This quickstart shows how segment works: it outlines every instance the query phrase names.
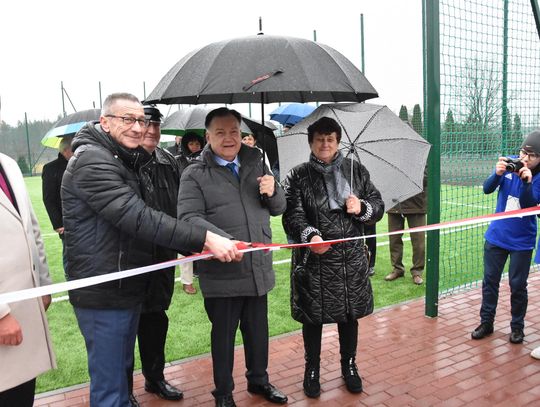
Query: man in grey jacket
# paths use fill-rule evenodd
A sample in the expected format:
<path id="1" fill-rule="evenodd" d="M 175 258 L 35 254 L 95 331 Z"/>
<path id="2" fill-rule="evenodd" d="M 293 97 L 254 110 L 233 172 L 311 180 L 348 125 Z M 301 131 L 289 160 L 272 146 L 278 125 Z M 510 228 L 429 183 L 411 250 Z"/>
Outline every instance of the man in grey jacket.
<path id="1" fill-rule="evenodd" d="M 208 114 L 205 123 L 208 143 L 199 158 L 191 163 L 183 172 L 180 184 L 178 207 L 178 218 L 234 240 L 249 242 L 271 243 L 270 216 L 282 215 L 286 206 L 284 192 L 264 164 L 260 150 L 242 144 L 240 127 L 241 117 L 237 111 L 219 107 Z M 244 343 L 248 388 L 249 392 L 263 395 L 268 401 L 281 404 L 287 402 L 287 397 L 270 383 L 267 374 L 268 350 L 267 293 L 276 285 L 271 255 L 257 251 L 244 254 L 242 262 L 225 264 L 213 260 L 201 262 L 198 266 L 200 285 L 207 314 L 212 324 L 211 343 L 215 388 L 213 392 L 217 406 L 235 406 L 232 394 L 234 383 L 232 377 L 235 335 L 239 324 Z"/>

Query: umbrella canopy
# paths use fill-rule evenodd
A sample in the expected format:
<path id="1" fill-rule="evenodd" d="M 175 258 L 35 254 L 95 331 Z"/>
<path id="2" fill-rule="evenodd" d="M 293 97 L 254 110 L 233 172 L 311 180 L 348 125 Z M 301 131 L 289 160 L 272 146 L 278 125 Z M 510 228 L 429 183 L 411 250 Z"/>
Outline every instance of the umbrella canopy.
<path id="1" fill-rule="evenodd" d="M 161 80 L 145 102 L 168 104 L 240 103 L 257 102 L 270 103 L 274 102 L 341 101 L 362 101 L 379 96 L 376 91 L 359 70 L 345 57 L 333 48 L 317 42 L 298 38 L 278 36 L 256 35 L 213 43 L 192 52 L 181 59 Z"/>
<path id="2" fill-rule="evenodd" d="M 311 105 L 300 103 L 288 103 L 280 106 L 274 110 L 270 114 L 270 118 L 284 125 L 294 125 L 314 111 L 316 107 Z"/>
<path id="3" fill-rule="evenodd" d="M 322 117 L 330 117 L 336 120 L 342 128 L 340 149 L 344 155 L 360 162 L 369 170 L 372 181 L 381 193 L 386 210 L 423 191 L 423 175 L 430 147 L 429 143 L 414 131 L 387 107 L 378 105 L 361 103 L 337 104 L 321 105 L 310 115 L 293 127 L 278 140 L 280 172 L 283 179 L 292 167 L 309 160 L 310 150 L 307 138 L 307 127 Z"/>
<path id="4" fill-rule="evenodd" d="M 57 121 L 41 140 L 42 145 L 54 148 L 58 148 L 60 142 L 63 137 L 74 136 L 87 122 L 92 121 L 99 120 L 101 111 L 100 109 L 89 109 L 71 114 Z"/>
<path id="5" fill-rule="evenodd" d="M 183 136 L 186 132 L 193 132 L 203 136 L 205 135 L 205 121 L 206 115 L 214 108 L 200 107 L 192 107 L 187 109 L 179 110 L 166 118 L 161 128 L 161 133 L 167 135 Z M 248 118 L 243 115 L 241 126 L 242 133 L 247 134 L 253 134 L 257 139 L 257 143 L 266 153 L 271 164 L 274 165 L 278 159 L 277 141 L 272 129 Z"/>

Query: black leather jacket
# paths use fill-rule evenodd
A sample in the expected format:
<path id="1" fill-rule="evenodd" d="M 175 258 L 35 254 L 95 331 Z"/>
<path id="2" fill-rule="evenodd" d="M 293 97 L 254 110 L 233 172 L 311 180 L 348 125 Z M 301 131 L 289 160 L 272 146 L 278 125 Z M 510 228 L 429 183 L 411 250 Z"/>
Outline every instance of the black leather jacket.
<path id="1" fill-rule="evenodd" d="M 305 248 L 293 250 L 291 270 L 291 305 L 293 318 L 299 322 L 316 324 L 336 322 L 345 322 L 350 318 L 357 319 L 373 312 L 373 297 L 371 285 L 368 276 L 368 263 L 363 246 L 363 240 L 354 240 L 333 245 L 325 254 L 318 255 Z M 345 210 L 330 211 L 325 183 L 322 175 L 307 162 L 292 169 L 285 180 L 285 190 L 287 201 L 287 209 L 282 219 L 284 228 L 290 239 L 299 242 L 309 241 L 313 234 L 319 234 L 325 240 L 362 236 L 364 223 L 373 223 L 381 219 L 384 213 L 384 205 L 379 192 L 371 182 L 369 174 L 365 167 L 356 163 L 354 167 L 354 194 L 362 200 L 362 211 L 358 216 L 348 215 Z M 341 171 L 350 183 L 350 159 L 344 159 Z"/>

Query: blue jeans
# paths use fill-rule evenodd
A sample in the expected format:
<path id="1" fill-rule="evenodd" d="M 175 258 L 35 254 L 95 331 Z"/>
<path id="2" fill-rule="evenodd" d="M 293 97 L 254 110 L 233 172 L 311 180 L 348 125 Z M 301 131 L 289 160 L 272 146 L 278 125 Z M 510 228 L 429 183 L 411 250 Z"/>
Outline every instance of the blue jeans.
<path id="1" fill-rule="evenodd" d="M 95 407 L 125 407 L 130 405 L 129 400 L 128 377 L 132 375 L 135 342 L 141 306 L 128 309 L 100 309 L 74 308 L 80 329 L 85 341 L 88 357 L 88 369 L 90 377 L 90 406 Z"/>
<path id="2" fill-rule="evenodd" d="M 524 329 L 524 320 L 528 303 L 527 282 L 532 255 L 532 250 L 519 251 L 509 251 L 494 245 L 486 241 L 484 247 L 484 275 L 482 289 L 482 305 L 480 311 L 481 322 L 493 323 L 495 318 L 496 310 L 498 299 L 500 281 L 507 258 L 510 257 L 509 272 L 509 283 L 511 291 L 511 329 Z"/>

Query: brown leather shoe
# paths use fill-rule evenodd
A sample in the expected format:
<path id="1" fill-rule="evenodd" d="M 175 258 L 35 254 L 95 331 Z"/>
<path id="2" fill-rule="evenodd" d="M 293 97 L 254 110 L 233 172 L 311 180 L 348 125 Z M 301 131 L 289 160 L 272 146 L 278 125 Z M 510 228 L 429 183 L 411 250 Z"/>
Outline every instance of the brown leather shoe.
<path id="1" fill-rule="evenodd" d="M 396 272 L 398 271 L 393 271 L 385 277 L 386 282 L 387 281 L 391 281 L 395 280 L 404 276 L 404 274 L 402 273 Z"/>
<path id="2" fill-rule="evenodd" d="M 419 285 L 423 284 L 423 280 L 420 275 L 415 275 L 412 277 L 414 284 Z"/>
<path id="3" fill-rule="evenodd" d="M 183 291 L 187 293 L 188 294 L 196 294 L 197 292 L 196 288 L 192 285 L 194 284 L 183 284 Z"/>

